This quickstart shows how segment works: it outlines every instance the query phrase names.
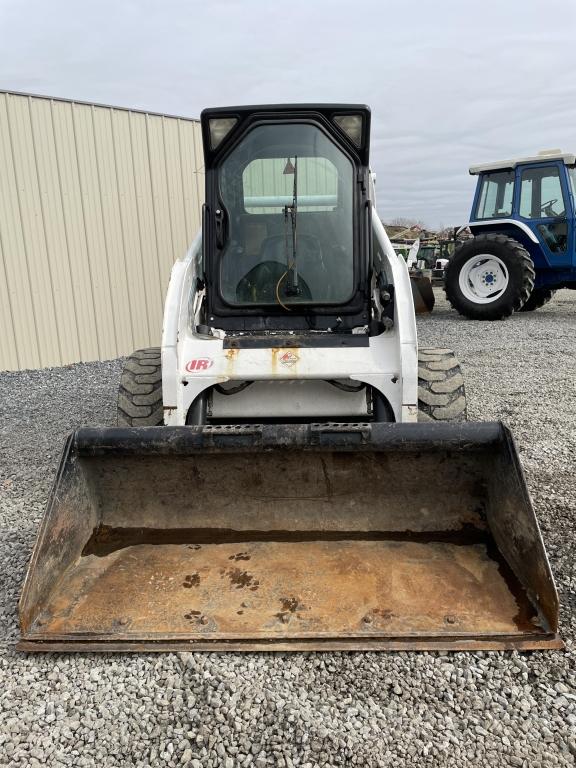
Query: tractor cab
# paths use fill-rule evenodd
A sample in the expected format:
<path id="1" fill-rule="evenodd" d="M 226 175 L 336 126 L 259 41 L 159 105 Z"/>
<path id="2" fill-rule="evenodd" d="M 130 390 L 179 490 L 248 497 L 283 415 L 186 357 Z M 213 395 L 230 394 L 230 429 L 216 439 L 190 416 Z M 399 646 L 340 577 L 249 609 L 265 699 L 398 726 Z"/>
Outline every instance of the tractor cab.
<path id="1" fill-rule="evenodd" d="M 535 157 L 471 167 L 470 173 L 479 176 L 470 222 L 471 232 L 508 231 L 528 248 L 537 271 L 567 266 L 576 267 L 574 231 L 576 184 L 576 156 L 556 150 L 544 151 Z"/>

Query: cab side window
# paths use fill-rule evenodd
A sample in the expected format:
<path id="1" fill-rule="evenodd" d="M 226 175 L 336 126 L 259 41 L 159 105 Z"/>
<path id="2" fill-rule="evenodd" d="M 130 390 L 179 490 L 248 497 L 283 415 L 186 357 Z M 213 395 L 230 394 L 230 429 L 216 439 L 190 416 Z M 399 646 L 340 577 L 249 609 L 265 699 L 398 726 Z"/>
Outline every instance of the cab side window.
<path id="1" fill-rule="evenodd" d="M 545 168 L 530 168 L 523 170 L 521 176 L 520 215 L 524 218 L 534 219 L 551 218 L 557 218 L 565 215 L 565 206 L 559 172 L 557 167 L 547 167 Z"/>

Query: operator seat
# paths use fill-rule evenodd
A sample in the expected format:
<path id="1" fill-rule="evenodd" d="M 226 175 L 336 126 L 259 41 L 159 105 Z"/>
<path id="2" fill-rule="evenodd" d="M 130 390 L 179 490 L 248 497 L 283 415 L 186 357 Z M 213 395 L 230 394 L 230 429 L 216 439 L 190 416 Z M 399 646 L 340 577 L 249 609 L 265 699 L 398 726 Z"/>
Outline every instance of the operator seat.
<path id="1" fill-rule="evenodd" d="M 292 238 L 291 233 L 288 238 L 288 255 L 286 251 L 286 239 L 284 235 L 276 235 L 266 238 L 262 243 L 259 258 L 259 263 L 251 268 L 238 283 L 236 291 L 237 299 L 244 303 L 277 303 L 276 287 L 287 269 L 287 263 L 292 254 Z M 326 280 L 326 272 L 323 264 L 322 253 L 319 240 L 315 236 L 301 234 L 297 238 L 297 262 L 299 278 L 300 300 L 312 300 L 324 294 L 323 284 Z M 281 283 L 280 295 L 285 297 L 286 276 Z"/>

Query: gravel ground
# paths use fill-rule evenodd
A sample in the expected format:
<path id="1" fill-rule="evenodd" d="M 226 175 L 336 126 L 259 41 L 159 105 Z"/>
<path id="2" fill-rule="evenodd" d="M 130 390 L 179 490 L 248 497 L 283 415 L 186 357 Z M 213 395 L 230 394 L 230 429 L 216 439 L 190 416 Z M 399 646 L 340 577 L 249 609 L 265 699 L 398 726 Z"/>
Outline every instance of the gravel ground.
<path id="1" fill-rule="evenodd" d="M 454 348 L 462 361 L 468 390 L 470 419 L 501 419 L 513 427 L 561 596 L 561 632 L 567 643 L 567 651 L 539 653 L 418 654 L 414 653 L 234 654 L 222 656 L 184 653 L 159 655 L 25 655 L 15 653 L 17 596 L 66 432 L 82 423 L 112 424 L 120 362 L 83 364 L 61 369 L 0 374 L 0 766 L 186 766 L 200 767 L 356 765 L 367 766 L 574 766 L 576 753 L 576 584 L 574 526 L 576 419 L 575 358 L 576 294 L 563 290 L 542 311 L 517 315 L 505 322 L 481 324 L 463 319 L 448 309 L 440 295 L 433 316 L 419 318 L 421 344 Z"/>

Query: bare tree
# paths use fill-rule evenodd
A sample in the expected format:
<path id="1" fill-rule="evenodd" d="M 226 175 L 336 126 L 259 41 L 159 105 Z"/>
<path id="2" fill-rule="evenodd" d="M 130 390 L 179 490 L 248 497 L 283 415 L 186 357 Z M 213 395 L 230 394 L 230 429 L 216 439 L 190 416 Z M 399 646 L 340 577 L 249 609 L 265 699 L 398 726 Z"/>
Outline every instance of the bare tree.
<path id="1" fill-rule="evenodd" d="M 418 227 L 424 229 L 426 228 L 424 222 L 421 220 L 414 219 L 407 217 L 397 217 L 389 221 L 390 225 L 396 226 L 411 227 Z"/>

